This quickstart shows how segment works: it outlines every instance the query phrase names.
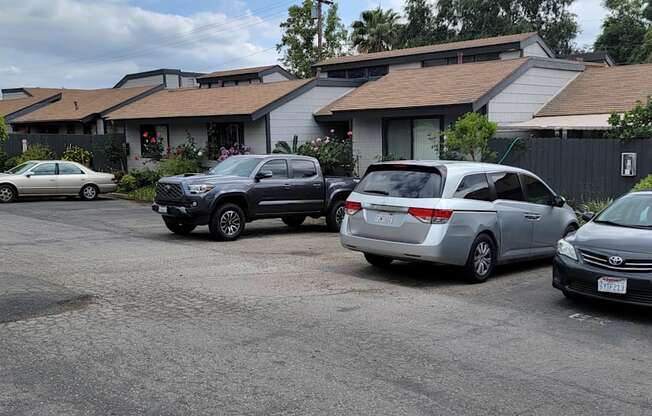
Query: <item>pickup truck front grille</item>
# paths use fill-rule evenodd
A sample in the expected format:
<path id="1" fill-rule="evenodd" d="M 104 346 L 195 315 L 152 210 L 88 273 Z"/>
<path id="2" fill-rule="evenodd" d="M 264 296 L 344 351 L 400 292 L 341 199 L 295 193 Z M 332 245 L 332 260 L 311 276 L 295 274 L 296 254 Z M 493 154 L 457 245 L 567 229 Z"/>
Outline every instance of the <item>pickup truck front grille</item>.
<path id="1" fill-rule="evenodd" d="M 183 190 L 180 184 L 166 183 L 157 182 L 156 187 L 156 193 L 155 200 L 158 202 L 180 202 L 183 200 L 184 196 Z"/>

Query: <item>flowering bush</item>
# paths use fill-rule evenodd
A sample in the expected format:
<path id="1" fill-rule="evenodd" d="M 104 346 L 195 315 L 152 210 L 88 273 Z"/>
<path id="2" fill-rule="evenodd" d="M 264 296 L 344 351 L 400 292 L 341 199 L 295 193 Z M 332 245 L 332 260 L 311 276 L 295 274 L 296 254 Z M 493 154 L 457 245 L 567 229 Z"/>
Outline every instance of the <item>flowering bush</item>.
<path id="1" fill-rule="evenodd" d="M 167 153 L 169 158 L 176 158 L 186 160 L 191 160 L 196 161 L 200 160 L 204 153 L 202 149 L 197 147 L 195 142 L 195 138 L 187 131 L 187 136 L 186 143 L 178 146 L 173 150 L 169 149 Z"/>
<path id="2" fill-rule="evenodd" d="M 141 139 L 142 141 L 142 157 L 158 160 L 162 157 L 164 149 L 163 139 L 158 131 L 155 136 L 151 136 L 148 131 L 143 132 Z"/>
<path id="3" fill-rule="evenodd" d="M 238 143 L 234 143 L 230 148 L 222 147 L 219 150 L 219 154 L 217 160 L 221 162 L 232 156 L 237 155 L 245 155 L 250 154 L 252 150 L 250 146 L 243 145 Z"/>
<path id="4" fill-rule="evenodd" d="M 324 173 L 330 175 L 352 175 L 355 167 L 355 161 L 353 156 L 352 141 L 353 134 L 349 131 L 345 138 L 331 137 L 332 136 L 319 137 L 300 146 L 297 153 L 300 155 L 310 156 L 316 158 L 319 162 Z M 331 134 L 336 133 L 332 129 Z"/>

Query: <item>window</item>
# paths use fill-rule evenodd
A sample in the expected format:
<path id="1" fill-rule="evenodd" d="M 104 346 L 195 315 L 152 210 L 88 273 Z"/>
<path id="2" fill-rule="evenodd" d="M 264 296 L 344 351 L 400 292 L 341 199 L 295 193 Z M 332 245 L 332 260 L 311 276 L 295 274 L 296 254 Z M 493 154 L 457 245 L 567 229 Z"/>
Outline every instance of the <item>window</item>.
<path id="1" fill-rule="evenodd" d="M 526 189 L 527 201 L 531 203 L 545 205 L 551 205 L 553 200 L 553 195 L 545 185 L 534 177 L 527 175 L 523 175 L 524 184 Z"/>
<path id="2" fill-rule="evenodd" d="M 463 58 L 463 63 L 471 63 L 476 61 L 476 56 L 474 55 L 464 55 Z"/>
<path id="3" fill-rule="evenodd" d="M 426 67 L 437 66 L 441 66 L 449 64 L 446 58 L 441 58 L 443 59 L 436 59 L 428 60 L 424 61 L 424 66 Z"/>
<path id="4" fill-rule="evenodd" d="M 56 164 L 54 163 L 45 163 L 38 166 L 32 170 L 33 175 L 37 176 L 52 175 L 56 175 Z"/>
<path id="5" fill-rule="evenodd" d="M 317 171 L 314 162 L 309 161 L 305 160 L 291 160 L 290 162 L 292 169 L 293 174 L 293 178 L 308 178 L 317 175 Z"/>
<path id="6" fill-rule="evenodd" d="M 371 77 L 378 77 L 386 75 L 388 72 L 388 66 L 374 66 L 376 67 L 372 67 L 368 68 L 368 76 Z"/>
<path id="7" fill-rule="evenodd" d="M 288 169 L 287 164 L 285 160 L 273 160 L 266 163 L 261 167 L 260 171 L 270 171 L 274 174 L 272 178 L 279 179 L 288 178 Z"/>
<path id="8" fill-rule="evenodd" d="M 59 166 L 59 174 L 62 175 L 84 174 L 83 170 L 82 170 L 78 167 L 72 164 L 64 163 L 60 163 Z"/>
<path id="9" fill-rule="evenodd" d="M 525 201 L 525 199 L 521 185 L 517 173 L 492 173 L 491 178 L 495 186 L 497 199 L 517 201 Z"/>
<path id="10" fill-rule="evenodd" d="M 220 157 L 220 149 L 223 147 L 228 149 L 235 144 L 244 144 L 244 125 L 241 123 L 209 123 L 207 128 L 208 140 L 208 158 L 215 160 Z"/>
<path id="11" fill-rule="evenodd" d="M 488 53 L 484 54 L 481 54 L 475 55 L 475 60 L 476 62 L 487 61 L 498 60 L 499 58 L 499 54 L 497 53 Z"/>
<path id="12" fill-rule="evenodd" d="M 470 175 L 463 178 L 454 196 L 455 198 L 470 199 L 474 200 L 491 201 L 493 200 L 489 187 L 489 185 L 485 174 L 477 174 L 473 175 Z"/>
<path id="13" fill-rule="evenodd" d="M 373 195 L 407 198 L 435 198 L 440 197 L 441 193 L 442 177 L 436 170 L 408 166 L 404 167 L 389 167 L 381 167 L 382 170 L 374 170 L 368 173 L 362 180 L 356 188 L 356 191 Z"/>
<path id="14" fill-rule="evenodd" d="M 141 150 L 141 156 L 145 158 L 160 158 L 166 148 L 169 144 L 168 125 L 150 125 L 146 124 L 140 126 Z"/>
<path id="15" fill-rule="evenodd" d="M 328 71 L 328 78 L 334 78 L 341 79 L 346 78 L 346 71 L 344 70 L 330 70 L 332 71 Z"/>
<path id="16" fill-rule="evenodd" d="M 401 160 L 411 159 L 422 160 L 435 160 L 439 158 L 439 146 L 441 135 L 441 118 L 437 117 L 436 118 L 392 119 L 386 120 L 383 133 L 385 141 L 384 152 L 384 156 L 390 159 Z"/>
<path id="17" fill-rule="evenodd" d="M 447 58 L 447 64 L 449 65 L 458 64 L 458 57 L 451 57 Z"/>
<path id="18" fill-rule="evenodd" d="M 357 79 L 364 78 L 366 77 L 364 68 L 357 68 L 355 69 L 349 69 L 347 72 L 347 78 L 352 79 Z"/>

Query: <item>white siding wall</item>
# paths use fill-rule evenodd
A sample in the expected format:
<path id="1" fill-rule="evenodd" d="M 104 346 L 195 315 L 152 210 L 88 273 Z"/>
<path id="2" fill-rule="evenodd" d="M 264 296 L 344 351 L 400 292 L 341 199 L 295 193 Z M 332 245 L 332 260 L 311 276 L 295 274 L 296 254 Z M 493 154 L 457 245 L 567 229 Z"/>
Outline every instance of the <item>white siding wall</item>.
<path id="1" fill-rule="evenodd" d="M 129 80 L 122 85 L 121 88 L 135 87 L 142 86 L 155 85 L 159 85 L 164 83 L 163 76 L 161 75 L 154 75 L 156 76 L 145 77 L 133 79 Z"/>
<path id="2" fill-rule="evenodd" d="M 318 124 L 313 117 L 314 113 L 352 90 L 351 88 L 345 87 L 315 87 L 307 92 L 289 102 L 274 110 L 270 114 L 270 121 L 272 145 L 272 150 L 278 141 L 291 141 L 294 135 L 298 135 L 300 142 L 313 139 L 325 133 L 326 127 Z"/>
<path id="3" fill-rule="evenodd" d="M 266 140 L 265 121 L 264 117 L 253 122 L 245 123 L 244 128 L 244 143 L 252 148 L 252 154 L 266 154 Z"/>
<path id="4" fill-rule="evenodd" d="M 353 151 L 355 156 L 358 157 L 358 170 L 361 176 L 370 164 L 376 162 L 376 157 L 382 155 L 382 121 L 379 116 L 356 116 L 353 120 L 352 124 L 353 140 Z"/>
<path id="5" fill-rule="evenodd" d="M 2 99 L 5 100 L 17 99 L 22 98 L 26 98 L 30 96 L 25 93 L 26 92 L 18 91 L 20 92 L 2 93 Z"/>
<path id="6" fill-rule="evenodd" d="M 180 87 L 179 76 L 180 75 L 174 74 L 165 74 L 166 84 L 166 88 L 171 89 L 176 89 Z"/>
<path id="7" fill-rule="evenodd" d="M 410 69 L 421 68 L 423 64 L 419 61 L 417 62 L 413 62 L 402 64 L 390 65 L 389 68 L 389 72 L 396 71 L 394 70 Z"/>
<path id="8" fill-rule="evenodd" d="M 197 85 L 196 79 L 193 77 L 182 77 L 182 87 L 196 87 Z"/>
<path id="9" fill-rule="evenodd" d="M 541 45 L 537 42 L 534 43 L 524 48 L 524 56 L 546 57 L 549 57 L 548 53 L 547 53 Z"/>
<path id="10" fill-rule="evenodd" d="M 266 83 L 275 82 L 288 80 L 288 78 L 284 75 L 278 72 L 273 72 L 275 73 L 268 74 L 263 76 L 263 83 Z"/>
<path id="11" fill-rule="evenodd" d="M 490 101 L 488 105 L 488 111 L 489 119 L 500 124 L 513 123 L 532 119 L 534 114 L 562 90 L 571 81 L 581 72 L 539 68 L 532 68 Z"/>

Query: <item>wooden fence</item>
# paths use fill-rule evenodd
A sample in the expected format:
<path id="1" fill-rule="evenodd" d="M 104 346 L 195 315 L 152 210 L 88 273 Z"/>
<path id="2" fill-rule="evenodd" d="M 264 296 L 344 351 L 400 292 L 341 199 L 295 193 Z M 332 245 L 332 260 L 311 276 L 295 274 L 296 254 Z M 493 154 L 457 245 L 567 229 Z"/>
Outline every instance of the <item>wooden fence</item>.
<path id="1" fill-rule="evenodd" d="M 545 180 L 552 188 L 572 201 L 581 202 L 616 197 L 628 192 L 638 181 L 652 173 L 652 139 L 642 139 L 625 141 L 610 139 L 594 139 L 530 138 L 514 143 L 514 139 L 493 139 L 490 146 L 496 153 L 499 159 L 506 155 L 505 160 L 501 163 L 523 168 L 533 172 Z M 637 173 L 635 177 L 621 176 L 621 157 L 622 153 L 636 153 L 637 163 Z M 506 153 L 511 145 L 513 149 Z"/>
<path id="2" fill-rule="evenodd" d="M 126 142 L 124 134 L 84 135 L 62 134 L 28 134 L 10 133 L 8 139 L 3 146 L 5 151 L 9 157 L 21 154 L 23 151 L 23 140 L 25 140 L 27 146 L 38 144 L 46 146 L 52 150 L 57 158 L 61 156 L 68 146 L 78 146 L 90 151 L 93 155 L 91 164 L 91 168 L 97 171 L 111 171 L 123 169 L 126 164 L 126 160 L 121 161 L 112 161 L 107 157 L 109 148 L 113 143 L 123 148 Z"/>

